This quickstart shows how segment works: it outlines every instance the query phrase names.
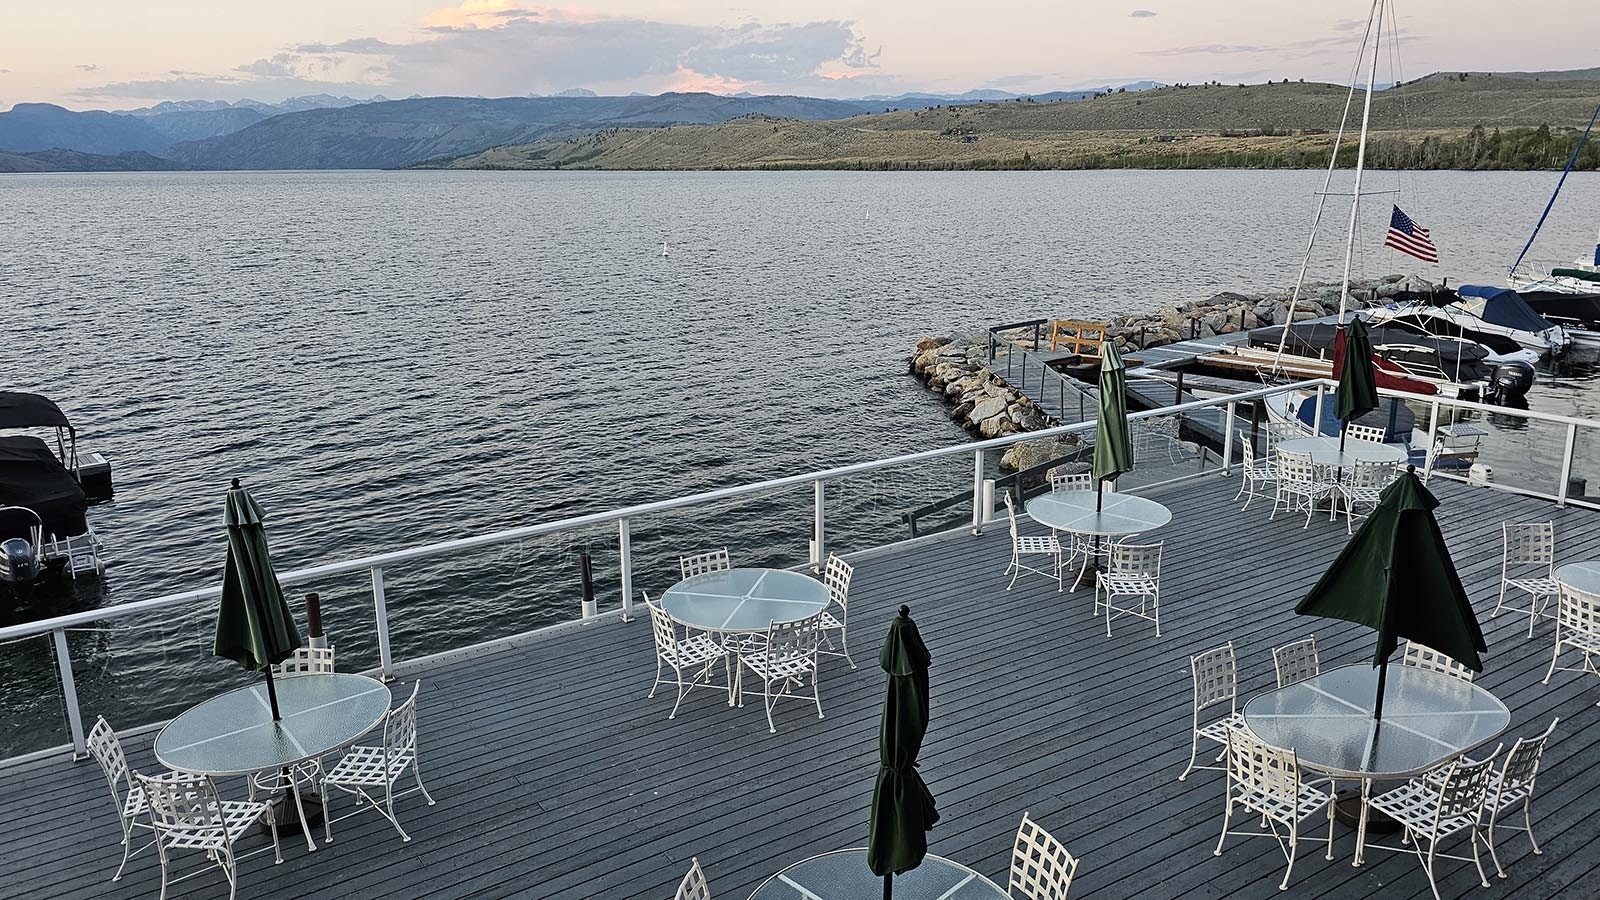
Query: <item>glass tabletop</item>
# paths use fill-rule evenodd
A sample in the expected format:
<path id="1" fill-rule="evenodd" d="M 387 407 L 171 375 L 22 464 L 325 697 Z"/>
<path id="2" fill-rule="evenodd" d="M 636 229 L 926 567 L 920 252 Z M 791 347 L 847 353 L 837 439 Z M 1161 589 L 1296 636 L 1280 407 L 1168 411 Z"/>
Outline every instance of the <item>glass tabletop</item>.
<path id="1" fill-rule="evenodd" d="M 1563 584 L 1587 594 L 1600 594 L 1600 562 L 1576 562 L 1559 566 L 1555 570 L 1555 578 L 1558 583 Z"/>
<path id="2" fill-rule="evenodd" d="M 1081 534 L 1112 535 L 1133 535 L 1158 529 L 1171 521 L 1171 513 L 1165 506 L 1147 498 L 1128 494 L 1103 493 L 1100 509 L 1097 513 L 1095 491 L 1053 491 L 1027 501 L 1026 513 L 1036 521 L 1053 528 Z"/>
<path id="3" fill-rule="evenodd" d="M 759 568 L 736 568 L 694 575 L 669 588 L 661 597 L 662 608 L 675 620 L 699 629 L 722 632 L 743 632 L 766 631 L 772 622 L 790 622 L 804 620 L 822 611 L 829 602 L 826 587 L 817 579 L 791 570 Z"/>
<path id="4" fill-rule="evenodd" d="M 1378 671 L 1369 665 L 1338 666 L 1303 681 L 1256 696 L 1247 702 L 1242 715 L 1248 729 L 1267 744 L 1295 751 L 1301 764 L 1320 772 L 1345 777 L 1371 776 L 1377 779 L 1410 777 L 1494 739 L 1509 726 L 1509 713 L 1503 702 L 1484 689 L 1454 676 L 1390 662 L 1381 724 L 1372 719 Z"/>
<path id="5" fill-rule="evenodd" d="M 770 878 L 750 895 L 750 900 L 859 900 L 881 896 L 883 879 L 870 871 L 866 861 L 867 852 L 864 847 L 830 852 L 795 863 Z M 985 877 L 962 865 L 929 853 L 918 867 L 893 878 L 893 896 L 899 900 L 1005 900 L 1007 893 Z"/>
<path id="6" fill-rule="evenodd" d="M 282 721 L 273 722 L 265 681 L 222 694 L 196 705 L 168 723 L 155 738 L 154 753 L 164 767 L 195 774 L 230 775 L 270 771 L 311 759 L 354 742 L 379 723 L 393 702 L 389 688 L 374 678 L 350 674 L 309 674 L 274 678 Z"/>
<path id="7" fill-rule="evenodd" d="M 1408 459 L 1409 451 L 1405 445 L 1347 439 L 1342 454 L 1339 449 L 1339 439 L 1335 437 L 1307 437 L 1281 441 L 1277 445 L 1277 450 L 1310 455 L 1314 464 L 1324 466 L 1352 466 L 1355 462 L 1378 463 L 1402 463 Z"/>

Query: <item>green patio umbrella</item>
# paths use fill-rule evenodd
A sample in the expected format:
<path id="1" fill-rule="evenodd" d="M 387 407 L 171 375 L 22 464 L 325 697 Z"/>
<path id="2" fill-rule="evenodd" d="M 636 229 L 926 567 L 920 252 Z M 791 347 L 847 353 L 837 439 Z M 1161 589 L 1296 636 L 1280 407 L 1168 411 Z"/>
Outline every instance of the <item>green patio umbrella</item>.
<path id="1" fill-rule="evenodd" d="M 1474 671 L 1482 672 L 1480 655 L 1487 647 L 1470 601 L 1458 577 L 1433 511 L 1440 504 L 1409 468 L 1382 492 L 1379 503 L 1312 590 L 1296 607 L 1297 614 L 1352 621 L 1368 626 L 1379 634 L 1373 665 L 1380 668 L 1374 718 L 1381 719 L 1387 662 L 1401 638 L 1412 640 L 1451 657 Z"/>
<path id="2" fill-rule="evenodd" d="M 870 871 L 884 878 L 884 899 L 891 898 L 893 876 L 918 867 L 927 853 L 926 833 L 939 819 L 933 797 L 917 770 L 917 759 L 929 722 L 929 669 L 931 658 L 905 605 L 901 605 L 880 653 L 880 665 L 887 674 L 887 694 L 880 726 L 880 766 L 873 794 L 867 858 Z"/>
<path id="3" fill-rule="evenodd" d="M 301 637 L 271 563 L 263 522 L 265 513 L 236 478 L 227 494 L 225 517 L 228 545 L 222 594 L 218 613 L 214 655 L 232 660 L 248 671 L 265 671 L 273 719 L 280 719 L 271 667 L 292 655 L 302 645 Z"/>
<path id="4" fill-rule="evenodd" d="M 1099 405 L 1094 452 L 1091 472 L 1096 484 L 1096 510 L 1101 508 L 1103 483 L 1133 469 L 1133 454 L 1127 417 L 1125 382 L 1125 367 L 1114 343 L 1107 341 L 1101 345 L 1101 361 L 1098 381 Z"/>
<path id="5" fill-rule="evenodd" d="M 1380 403 L 1377 391 L 1376 374 L 1372 361 L 1373 350 L 1366 327 L 1359 316 L 1354 316 L 1348 326 L 1340 323 L 1336 341 L 1337 386 L 1335 393 L 1336 414 L 1340 421 L 1340 453 L 1344 450 L 1347 426 L 1353 420 L 1366 413 L 1377 409 Z"/>

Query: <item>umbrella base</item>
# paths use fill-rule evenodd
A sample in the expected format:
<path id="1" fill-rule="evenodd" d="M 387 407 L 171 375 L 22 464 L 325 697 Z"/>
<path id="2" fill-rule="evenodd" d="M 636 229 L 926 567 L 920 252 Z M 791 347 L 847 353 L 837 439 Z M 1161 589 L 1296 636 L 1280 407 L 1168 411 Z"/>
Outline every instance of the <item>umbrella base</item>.
<path id="1" fill-rule="evenodd" d="M 291 798 L 281 793 L 272 799 L 270 805 L 270 823 L 268 816 L 263 816 L 259 824 L 261 831 L 269 831 L 275 824 L 281 836 L 285 830 L 301 829 L 307 830 L 322 823 L 324 814 L 320 796 L 312 793 L 300 792 L 301 807 L 304 809 L 305 821 L 301 822 L 299 812 Z"/>
<path id="2" fill-rule="evenodd" d="M 1337 820 L 1352 828 L 1359 828 L 1362 801 L 1360 789 L 1346 789 L 1335 794 L 1334 815 Z M 1376 833 L 1388 834 L 1400 831 L 1400 823 L 1381 811 L 1369 808 L 1367 820 L 1367 830 L 1369 834 Z"/>

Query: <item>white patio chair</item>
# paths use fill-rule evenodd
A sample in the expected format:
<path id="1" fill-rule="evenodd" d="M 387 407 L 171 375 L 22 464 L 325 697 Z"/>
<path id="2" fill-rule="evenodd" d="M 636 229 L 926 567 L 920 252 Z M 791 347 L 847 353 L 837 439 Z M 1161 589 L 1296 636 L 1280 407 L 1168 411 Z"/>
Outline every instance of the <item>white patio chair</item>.
<path id="1" fill-rule="evenodd" d="M 1335 500 L 1331 518 L 1336 518 L 1342 505 L 1347 519 L 1347 533 L 1353 533 L 1353 521 L 1357 516 L 1356 507 L 1376 508 L 1384 490 L 1395 478 L 1396 468 L 1390 463 L 1357 461 L 1342 472 L 1342 480 L 1334 482 L 1332 494 Z M 1359 514 L 1364 519 L 1366 514 Z"/>
<path id="2" fill-rule="evenodd" d="M 135 828 L 153 831 L 153 824 L 149 821 L 147 796 L 130 771 L 119 738 L 104 717 L 100 715 L 87 738 L 87 749 L 100 765 L 107 781 L 122 830 L 123 857 L 112 880 L 118 881 L 129 859 L 151 846 L 155 841 L 146 843 L 136 850 L 132 850 L 132 834 Z"/>
<path id="3" fill-rule="evenodd" d="M 1499 769 L 1492 773 L 1486 802 L 1488 817 L 1484 828 L 1486 841 L 1499 878 L 1507 877 L 1496 854 L 1495 827 L 1527 832 L 1534 855 L 1542 855 L 1531 826 L 1531 802 L 1543 752 L 1559 720 L 1555 718 L 1544 732 L 1533 738 L 1519 738 L 1513 745 Z M 1500 815 L 1521 804 L 1525 826 L 1508 825 L 1497 821 Z"/>
<path id="4" fill-rule="evenodd" d="M 697 857 L 691 857 L 691 867 L 681 882 L 675 896 L 675 900 L 711 900 L 711 896 L 707 882 Z"/>
<path id="5" fill-rule="evenodd" d="M 1547 611 L 1550 601 L 1558 595 L 1559 587 L 1554 577 L 1555 557 L 1555 533 L 1553 522 L 1529 523 L 1505 522 L 1502 526 L 1502 561 L 1499 599 L 1491 616 L 1497 616 L 1505 608 L 1508 588 L 1529 593 L 1529 606 L 1525 609 L 1515 606 L 1509 607 L 1512 611 L 1529 613 L 1529 638 L 1533 636 L 1535 624 L 1540 616 L 1551 617 Z"/>
<path id="6" fill-rule="evenodd" d="M 1450 764 L 1436 784 L 1425 778 L 1415 778 L 1398 787 L 1371 798 L 1370 807 L 1386 814 L 1403 826 L 1406 845 L 1397 847 L 1368 842 L 1367 848 L 1410 851 L 1415 853 L 1422 865 L 1436 900 L 1441 900 L 1435 878 L 1435 860 L 1441 858 L 1475 862 L 1482 887 L 1489 887 L 1478 849 L 1480 823 L 1493 773 L 1493 760 L 1502 748 L 1498 747 L 1482 761 L 1473 762 L 1464 758 Z M 1473 851 L 1471 857 L 1438 853 L 1438 843 L 1466 831 Z M 1422 851 L 1422 838 L 1428 841 L 1427 853 Z"/>
<path id="7" fill-rule="evenodd" d="M 645 592 L 643 596 L 651 617 L 657 665 L 656 678 L 646 698 L 653 698 L 658 687 L 664 683 L 673 685 L 676 690 L 676 700 L 668 718 L 673 720 L 682 701 L 695 686 L 720 687 L 713 682 L 716 663 L 722 662 L 725 683 L 721 686 L 727 694 L 730 705 L 733 699 L 732 672 L 729 655 L 733 651 L 703 632 L 693 632 L 685 628 L 680 637 L 680 627 L 661 606 Z M 665 670 L 672 671 L 672 678 L 662 677 Z"/>
<path id="8" fill-rule="evenodd" d="M 1345 434 L 1348 439 L 1364 442 L 1382 444 L 1386 442 L 1387 433 L 1385 427 L 1371 426 L 1354 423 L 1345 426 Z"/>
<path id="9" fill-rule="evenodd" d="M 1062 545 L 1064 556 L 1062 564 L 1064 569 L 1075 558 L 1082 554 L 1085 560 L 1085 568 L 1098 549 L 1092 538 L 1070 532 L 1064 535 L 1052 528 L 1052 533 Z M 1094 491 L 1094 480 L 1091 473 L 1085 472 L 1065 473 L 1053 468 L 1047 474 L 1053 492 L 1066 493 L 1088 491 Z"/>
<path id="10" fill-rule="evenodd" d="M 1243 457 L 1241 468 L 1242 477 L 1240 491 L 1233 500 L 1237 501 L 1240 497 L 1246 497 L 1246 501 L 1241 511 L 1247 508 L 1254 499 L 1267 493 L 1266 488 L 1274 484 L 1278 478 L 1275 462 L 1271 459 L 1257 459 L 1252 442 L 1246 440 L 1241 442 Z"/>
<path id="11" fill-rule="evenodd" d="M 726 547 L 717 550 L 680 557 L 680 569 L 682 578 L 686 579 L 695 575 L 717 571 L 725 571 L 732 568 L 730 556 Z"/>
<path id="12" fill-rule="evenodd" d="M 1277 455 L 1277 478 L 1275 482 L 1274 505 L 1269 518 L 1274 518 L 1280 509 L 1290 512 L 1305 511 L 1307 528 L 1319 503 L 1330 495 L 1334 488 L 1320 467 L 1314 464 L 1310 453 L 1297 453 L 1280 450 Z"/>
<path id="13" fill-rule="evenodd" d="M 1325 807 L 1328 827 L 1328 858 L 1331 859 L 1334 828 L 1334 805 L 1330 779 L 1304 782 L 1294 750 L 1273 747 L 1255 738 L 1247 729 L 1239 728 L 1226 732 L 1227 776 L 1225 816 L 1215 855 L 1220 856 L 1227 836 L 1273 836 L 1287 859 L 1287 868 L 1279 889 L 1286 890 L 1294 866 L 1301 824 Z M 1228 831 L 1235 805 L 1260 814 L 1270 831 Z M 1279 832 L 1279 825 L 1287 829 L 1287 836 Z M 1320 789 L 1319 784 L 1329 784 L 1330 790 Z"/>
<path id="14" fill-rule="evenodd" d="M 1474 672 L 1448 656 L 1414 641 L 1407 641 L 1400 664 L 1444 674 L 1469 682 L 1473 681 Z"/>
<path id="15" fill-rule="evenodd" d="M 233 900 L 237 890 L 237 860 L 233 849 L 240 839 L 253 830 L 263 817 L 269 819 L 276 863 L 283 862 L 275 822 L 269 804 L 262 802 L 222 801 L 209 777 L 178 773 L 150 777 L 135 772 L 134 777 L 147 798 L 161 866 L 161 900 L 165 898 L 174 851 L 187 850 L 204 851 L 209 860 L 222 870 L 230 886 L 229 899 Z"/>
<path id="16" fill-rule="evenodd" d="M 1053 577 L 1058 582 L 1058 593 L 1063 589 L 1062 572 L 1062 546 L 1053 532 L 1046 536 L 1026 536 L 1020 535 L 1014 501 L 1007 490 L 1003 496 L 1007 508 L 1012 546 L 1011 560 L 1003 574 L 1012 573 L 1012 578 L 1006 589 L 1010 590 L 1023 572 Z M 1023 560 L 1039 556 L 1050 556 L 1053 563 L 1053 571 L 1040 570 L 1024 564 Z"/>
<path id="17" fill-rule="evenodd" d="M 1320 674 L 1320 663 L 1317 645 L 1314 636 L 1272 649 L 1277 686 L 1282 688 Z"/>
<path id="18" fill-rule="evenodd" d="M 744 706 L 743 670 L 747 669 L 761 681 L 763 702 L 769 724 L 769 733 L 777 733 L 772 713 L 780 697 L 793 696 L 793 689 L 802 686 L 804 679 L 810 677 L 819 720 L 824 717 L 821 705 L 817 663 L 821 621 L 821 614 L 796 622 L 772 622 L 769 627 L 765 646 L 759 650 L 738 655 L 739 668 L 735 689 L 739 707 Z"/>
<path id="19" fill-rule="evenodd" d="M 829 605 L 822 611 L 820 641 L 826 644 L 828 649 L 818 651 L 822 655 L 839 656 L 845 658 L 852 669 L 857 668 L 849 654 L 847 633 L 849 588 L 853 573 L 853 567 L 838 555 L 830 554 L 824 574 L 824 582 L 829 598 Z M 837 632 L 839 644 L 836 649 L 832 638 Z M 744 652 L 752 649 L 747 647 Z"/>
<path id="20" fill-rule="evenodd" d="M 291 657 L 278 664 L 277 673 L 282 676 L 293 676 L 307 674 L 331 674 L 335 672 L 335 652 L 332 646 L 318 648 L 310 647 L 299 647 Z"/>
<path id="21" fill-rule="evenodd" d="M 1163 542 L 1145 545 L 1113 543 L 1109 546 L 1108 570 L 1099 574 L 1095 589 L 1095 613 L 1104 612 L 1108 637 L 1112 636 L 1111 622 L 1115 617 L 1130 616 L 1151 621 L 1155 624 L 1155 635 L 1160 636 L 1159 606 L 1160 602 L 1160 579 Z M 1116 598 L 1136 599 L 1138 604 L 1116 605 Z M 1103 602 L 1100 594 L 1104 590 Z"/>
<path id="22" fill-rule="evenodd" d="M 1562 584 L 1559 591 L 1554 651 L 1551 666 L 1543 682 L 1548 685 L 1555 671 L 1572 671 L 1600 676 L 1600 669 L 1596 669 L 1595 656 L 1600 654 L 1600 597 Z M 1563 651 L 1568 648 L 1579 650 L 1583 655 L 1582 665 L 1575 667 L 1558 666 Z"/>
<path id="23" fill-rule="evenodd" d="M 1223 744 L 1223 753 L 1214 760 L 1220 762 L 1226 753 L 1227 733 L 1244 726 L 1243 719 L 1237 708 L 1237 669 L 1234 649 L 1230 641 L 1223 646 L 1212 649 L 1191 657 L 1193 687 L 1191 759 L 1178 780 L 1184 781 L 1191 772 L 1199 769 L 1216 770 L 1223 768 L 1215 765 L 1196 765 L 1199 739 L 1203 738 Z M 1224 702 L 1229 703 L 1228 715 L 1201 725 L 1201 713 Z"/>
<path id="24" fill-rule="evenodd" d="M 1093 476 L 1089 472 L 1075 473 L 1067 473 L 1051 470 L 1048 475 L 1052 492 L 1093 491 Z"/>
<path id="25" fill-rule="evenodd" d="M 1066 900 L 1079 861 L 1064 846 L 1025 812 L 1015 838 L 1007 888 L 1008 896 L 1025 900 Z"/>
<path id="26" fill-rule="evenodd" d="M 321 780 L 325 833 L 325 842 L 332 843 L 331 824 L 333 818 L 328 800 L 330 787 L 355 796 L 359 805 L 369 806 L 390 822 L 406 843 L 412 840 L 400 824 L 394 809 L 395 787 L 408 768 L 412 773 L 417 789 L 430 806 L 436 805 L 420 777 L 416 713 L 420 684 L 419 680 L 406 702 L 386 713 L 381 746 L 356 745 L 350 748 L 340 760 Z M 383 789 L 382 804 L 371 791 Z M 412 792 L 408 789 L 397 794 L 403 796 Z"/>

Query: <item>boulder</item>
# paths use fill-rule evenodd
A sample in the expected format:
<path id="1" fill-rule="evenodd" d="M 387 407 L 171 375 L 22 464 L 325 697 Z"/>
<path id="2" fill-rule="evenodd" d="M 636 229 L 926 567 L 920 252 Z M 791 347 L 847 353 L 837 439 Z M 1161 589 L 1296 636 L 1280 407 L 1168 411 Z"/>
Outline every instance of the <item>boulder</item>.
<path id="1" fill-rule="evenodd" d="M 916 351 L 919 353 L 944 346 L 950 343 L 952 339 L 947 337 L 930 337 L 919 340 L 916 346 Z"/>
<path id="2" fill-rule="evenodd" d="M 978 425 L 1005 412 L 1008 406 L 1004 399 L 997 397 L 988 397 L 976 403 L 967 417 L 968 422 Z"/>
<path id="3" fill-rule="evenodd" d="M 1045 438 L 1019 442 L 1006 450 L 1000 461 L 1000 469 L 1004 472 L 1013 472 L 1041 465 L 1071 453 L 1079 447 L 1080 441 L 1076 435 L 1068 435 L 1063 437 Z"/>

